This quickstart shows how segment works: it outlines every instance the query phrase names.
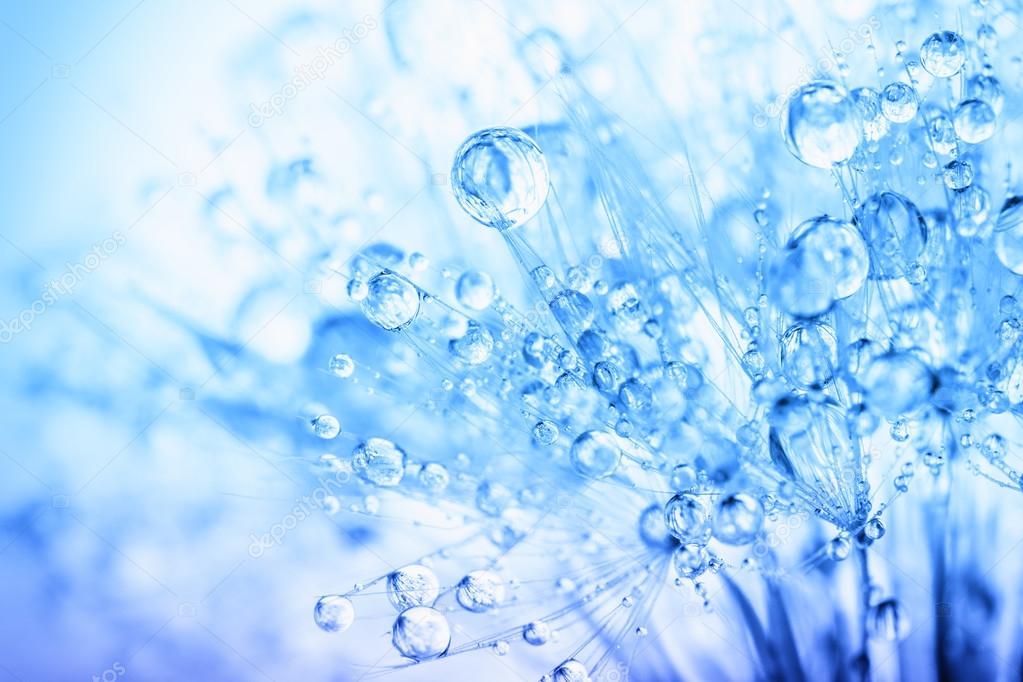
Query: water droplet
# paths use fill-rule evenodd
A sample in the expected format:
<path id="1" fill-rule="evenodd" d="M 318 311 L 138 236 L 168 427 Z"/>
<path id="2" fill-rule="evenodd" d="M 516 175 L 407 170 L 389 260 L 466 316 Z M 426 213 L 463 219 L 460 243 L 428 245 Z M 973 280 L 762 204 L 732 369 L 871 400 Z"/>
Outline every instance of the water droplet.
<path id="1" fill-rule="evenodd" d="M 579 473 L 587 477 L 602 478 L 609 476 L 617 469 L 621 458 L 621 451 L 614 437 L 604 431 L 587 431 L 580 435 L 573 443 L 570 450 L 570 457 L 574 466 Z"/>
<path id="2" fill-rule="evenodd" d="M 826 81 L 816 81 L 803 86 L 792 95 L 784 109 L 781 125 L 783 136 L 790 151 L 797 159 L 809 165 L 820 168 L 829 168 L 851 158 L 860 142 L 860 122 L 856 106 L 840 85 Z"/>
<path id="3" fill-rule="evenodd" d="M 881 106 L 884 116 L 893 123 L 905 123 L 911 121 L 916 115 L 918 108 L 918 95 L 911 85 L 900 82 L 893 82 L 886 86 L 881 95 Z"/>
<path id="4" fill-rule="evenodd" d="M 910 633 L 910 623 L 900 603 L 895 599 L 887 599 L 877 603 L 870 608 L 867 618 L 868 630 L 872 638 L 892 642 L 904 639 Z"/>
<path id="5" fill-rule="evenodd" d="M 753 541 L 763 525 L 764 515 L 760 502 L 754 497 L 746 493 L 741 492 L 722 496 L 715 509 L 713 534 L 716 539 L 726 544 L 738 546 L 748 544 Z"/>
<path id="6" fill-rule="evenodd" d="M 474 310 L 481 311 L 489 307 L 495 298 L 496 290 L 492 279 L 489 274 L 478 270 L 467 270 L 459 278 L 456 284 L 456 298 L 462 305 Z"/>
<path id="7" fill-rule="evenodd" d="M 425 488 L 433 492 L 441 492 L 447 487 L 450 481 L 450 475 L 446 467 L 439 463 L 431 462 L 424 465 L 420 470 L 418 477 L 419 483 Z"/>
<path id="8" fill-rule="evenodd" d="M 369 279 L 367 296 L 361 301 L 361 307 L 364 314 L 370 321 L 388 331 L 397 331 L 406 327 L 414 321 L 420 311 L 420 291 L 410 281 L 392 272 L 384 271 Z"/>
<path id="9" fill-rule="evenodd" d="M 683 578 L 694 578 L 704 573 L 708 566 L 709 556 L 708 552 L 702 545 L 692 543 L 681 546 L 676 549 L 673 555 L 673 562 L 678 575 Z"/>
<path id="10" fill-rule="evenodd" d="M 314 434 L 320 438 L 327 440 L 332 439 L 338 436 L 341 430 L 340 422 L 334 417 L 330 415 L 320 415 L 313 419 L 310 423 Z"/>
<path id="11" fill-rule="evenodd" d="M 355 367 L 355 363 L 349 355 L 345 354 L 337 354 L 332 357 L 328 365 L 328 369 L 336 376 L 340 378 L 348 378 L 354 373 Z"/>
<path id="12" fill-rule="evenodd" d="M 826 547 L 826 552 L 829 558 L 837 562 L 848 558 L 852 550 L 852 544 L 850 540 L 842 535 L 831 540 Z"/>
<path id="13" fill-rule="evenodd" d="M 389 487 L 398 485 L 404 476 L 406 461 L 406 452 L 389 440 L 381 438 L 370 438 L 355 448 L 352 455 L 352 468 L 363 479 L 378 486 Z"/>
<path id="14" fill-rule="evenodd" d="M 955 110 L 953 121 L 955 131 L 960 140 L 970 144 L 978 144 L 990 138 L 995 133 L 997 117 L 991 105 L 981 99 L 971 99 L 960 103 Z"/>
<path id="15" fill-rule="evenodd" d="M 917 261 L 923 252 L 927 241 L 926 223 L 916 206 L 907 198 L 897 193 L 885 191 L 871 196 L 857 209 L 856 224 L 869 247 L 870 255 L 870 275 L 877 279 L 895 279 L 905 276 L 910 263 Z"/>
<path id="16" fill-rule="evenodd" d="M 929 367 L 917 356 L 908 352 L 894 351 L 879 356 L 873 359 L 861 378 L 861 383 L 866 393 L 868 404 L 886 416 L 893 418 L 914 411 L 928 401 L 935 387 L 935 378 Z"/>
<path id="17" fill-rule="evenodd" d="M 1004 104 L 1004 91 L 998 79 L 993 76 L 979 74 L 968 78 L 966 86 L 966 99 L 980 100 L 985 102 L 989 105 L 996 116 L 1000 115 Z"/>
<path id="18" fill-rule="evenodd" d="M 451 175 L 452 188 L 460 205 L 469 215 L 482 224 L 501 230 L 520 225 L 535 215 L 546 201 L 549 189 L 549 179 L 547 165 L 542 152 L 533 140 L 517 128 L 496 127 L 478 131 L 465 140 L 456 153 Z"/>
<path id="19" fill-rule="evenodd" d="M 505 595 L 505 585 L 503 580 L 495 573 L 485 570 L 478 570 L 469 573 L 459 582 L 456 588 L 456 598 L 458 602 L 464 609 L 474 612 L 484 612 L 494 608 L 503 602 Z"/>
<path id="20" fill-rule="evenodd" d="M 814 317 L 830 309 L 835 300 L 845 298 L 857 292 L 866 280 L 869 268 L 867 250 L 862 236 L 849 224 L 824 215 L 807 221 L 798 226 L 771 270 L 771 286 L 774 301 L 787 313 L 800 317 Z"/>
<path id="21" fill-rule="evenodd" d="M 930 35 L 922 44 L 920 50 L 920 59 L 923 66 L 931 75 L 940 78 L 948 78 L 958 73 L 962 68 L 965 62 L 967 54 L 967 48 L 966 43 L 960 35 L 951 31 L 941 31 Z"/>
<path id="22" fill-rule="evenodd" d="M 781 364 L 786 377 L 796 386 L 802 389 L 820 390 L 831 382 L 837 362 L 837 340 L 834 332 L 829 326 L 815 323 L 797 323 L 786 331 L 781 340 Z"/>
<path id="23" fill-rule="evenodd" d="M 533 436 L 537 443 L 544 445 L 550 445 L 557 441 L 559 434 L 559 428 L 553 421 L 547 420 L 541 420 L 534 425 L 533 432 Z"/>
<path id="24" fill-rule="evenodd" d="M 1003 205 L 996 222 L 995 231 L 995 252 L 1000 262 L 1007 268 L 1017 274 L 1023 274 L 1023 196 L 1010 196 Z"/>
<path id="25" fill-rule="evenodd" d="M 355 612 L 352 602 L 346 597 L 339 595 L 326 595 L 319 599 L 314 608 L 314 619 L 318 627 L 327 632 L 343 632 L 351 626 L 355 618 Z"/>
<path id="26" fill-rule="evenodd" d="M 524 640 L 531 645 L 538 646 L 545 644 L 550 640 L 551 634 L 551 630 L 549 625 L 542 621 L 532 621 L 523 627 L 522 634 Z"/>
<path id="27" fill-rule="evenodd" d="M 395 621 L 392 630 L 392 644 L 402 656 L 418 661 L 428 660 L 442 655 L 448 651 L 451 639 L 450 625 L 444 615 L 431 607 L 423 606 L 414 606 L 401 613 Z"/>
<path id="28" fill-rule="evenodd" d="M 470 321 L 464 335 L 458 339 L 452 339 L 449 343 L 449 352 L 469 365 L 478 365 L 488 361 L 494 346 L 494 341 L 492 335 L 486 328 L 474 321 Z"/>
<path id="29" fill-rule="evenodd" d="M 664 522 L 670 532 L 683 543 L 693 543 L 702 544 L 706 543 L 711 533 L 709 514 L 701 499 L 697 496 L 689 493 L 677 493 L 664 506 Z"/>
<path id="30" fill-rule="evenodd" d="M 671 478 L 671 484 L 673 489 L 680 492 L 686 491 L 695 487 L 698 479 L 698 472 L 694 467 L 688 464 L 680 464 L 673 467 Z"/>
<path id="31" fill-rule="evenodd" d="M 955 190 L 960 190 L 965 188 L 971 184 L 973 180 L 973 169 L 972 165 L 969 161 L 961 160 L 954 160 L 945 165 L 943 172 L 943 177 L 945 185 L 950 189 Z"/>
<path id="32" fill-rule="evenodd" d="M 550 309 L 559 322 L 574 338 L 586 330 L 593 324 L 595 317 L 595 310 L 593 304 L 587 296 L 575 290 L 564 290 L 550 301 Z"/>
<path id="33" fill-rule="evenodd" d="M 416 606 L 432 606 L 438 597 L 440 588 L 439 581 L 436 575 L 430 568 L 417 564 L 412 564 L 399 569 L 388 575 L 387 582 L 387 595 L 392 604 L 400 611 Z"/>
<path id="34" fill-rule="evenodd" d="M 889 133 L 890 121 L 884 116 L 881 106 L 880 94 L 874 89 L 867 87 L 861 87 L 851 91 L 850 95 L 856 106 L 860 119 L 864 139 L 868 142 L 877 142 Z"/>

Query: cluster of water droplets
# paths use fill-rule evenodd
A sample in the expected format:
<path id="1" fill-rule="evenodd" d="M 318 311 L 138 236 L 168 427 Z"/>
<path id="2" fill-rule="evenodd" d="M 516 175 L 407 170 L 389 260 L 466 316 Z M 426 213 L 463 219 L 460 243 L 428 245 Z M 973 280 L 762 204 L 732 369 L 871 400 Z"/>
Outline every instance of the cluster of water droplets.
<path id="1" fill-rule="evenodd" d="M 906 606 L 871 580 L 869 552 L 887 536 L 886 515 L 926 477 L 928 491 L 945 487 L 955 465 L 992 484 L 1017 489 L 1023 482 L 1006 434 L 1023 402 L 1023 312 L 1017 299 L 1023 267 L 1023 200 L 987 151 L 1004 121 L 1008 90 L 991 65 L 998 33 L 984 22 L 973 32 L 937 30 L 913 52 L 900 40 L 889 72 L 871 38 L 878 82 L 851 85 L 845 74 L 808 81 L 787 98 L 777 138 L 808 172 L 830 179 L 835 200 L 830 214 L 797 203 L 781 220 L 770 188 L 758 188 L 747 210 L 750 246 L 726 240 L 734 217 L 722 206 L 704 207 L 698 182 L 689 183 L 693 215 L 677 215 L 653 197 L 659 193 L 621 129 L 574 75 L 555 35 L 536 35 L 554 61 L 563 120 L 519 129 L 502 126 L 474 132 L 454 153 L 450 188 L 458 205 L 511 253 L 522 275 L 521 283 L 499 281 L 472 262 L 436 265 L 384 242 L 364 247 L 352 262 L 346 292 L 370 324 L 403 346 L 402 371 L 364 365 L 354 348 L 333 348 L 321 367 L 339 381 L 360 382 L 371 395 L 409 397 L 444 424 L 442 444 L 392 441 L 390 434 L 356 434 L 356 447 L 325 462 L 330 470 L 349 474 L 353 509 L 372 515 L 388 494 L 441 510 L 466 536 L 340 594 L 325 595 L 314 605 L 315 623 L 326 632 L 344 632 L 387 595 L 393 648 L 414 664 L 485 649 L 504 656 L 512 646 L 546 647 L 571 640 L 568 655 L 549 662 L 547 680 L 589 680 L 609 669 L 622 642 L 642 642 L 664 588 L 695 599 L 701 613 L 713 614 L 725 600 L 737 602 L 755 640 L 770 640 L 736 581 L 752 574 L 773 594 L 781 576 L 829 575 L 835 565 L 857 555 L 866 639 L 896 641 L 910 633 Z M 343 427 L 335 416 L 314 413 L 308 423 L 320 439 L 337 440 Z M 797 663 L 775 661 L 764 643 L 761 663 L 784 679 Z M 840 665 L 861 668 L 869 647 L 865 639 Z M 573 629 L 583 619 L 602 637 L 579 637 Z M 526 305 L 514 305 L 504 289 L 525 290 Z M 781 547 L 788 536 L 800 536 L 798 553 Z M 473 623 L 468 638 L 455 622 Z"/>

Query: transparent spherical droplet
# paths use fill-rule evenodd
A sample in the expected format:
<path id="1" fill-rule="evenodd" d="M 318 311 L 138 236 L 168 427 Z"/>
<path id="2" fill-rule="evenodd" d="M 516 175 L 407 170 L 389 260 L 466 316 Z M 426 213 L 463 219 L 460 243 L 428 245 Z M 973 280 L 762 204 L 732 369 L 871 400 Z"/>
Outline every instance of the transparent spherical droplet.
<path id="1" fill-rule="evenodd" d="M 710 537 L 711 529 L 709 514 L 702 500 L 696 495 L 688 493 L 677 493 L 664 506 L 664 522 L 671 534 L 683 543 L 705 544 Z"/>
<path id="2" fill-rule="evenodd" d="M 492 335 L 486 328 L 474 321 L 469 321 L 465 334 L 460 338 L 449 341 L 449 352 L 453 355 L 469 365 L 480 365 L 489 359 L 494 346 L 494 341 Z"/>
<path id="3" fill-rule="evenodd" d="M 941 31 L 930 35 L 922 44 L 920 50 L 920 59 L 923 66 L 929 73 L 938 78 L 948 78 L 958 73 L 962 68 L 965 62 L 967 54 L 967 45 L 963 38 L 957 33 L 950 31 Z"/>
<path id="4" fill-rule="evenodd" d="M 856 224 L 870 252 L 870 276 L 876 279 L 893 279 L 905 276 L 911 263 L 918 261 L 925 248 L 927 240 L 926 222 L 917 207 L 907 198 L 894 192 L 885 191 L 871 196 L 856 210 Z"/>
<path id="5" fill-rule="evenodd" d="M 835 301 L 850 296 L 858 291 L 866 280 L 869 269 L 869 260 L 864 240 L 852 225 L 825 215 L 806 221 L 798 226 L 771 270 L 771 291 L 774 302 L 785 312 L 798 317 L 813 317 L 828 311 Z"/>
<path id="6" fill-rule="evenodd" d="M 533 432 L 533 436 L 537 443 L 544 445 L 550 445 L 557 441 L 559 434 L 559 428 L 555 422 L 548 420 L 541 420 L 534 425 Z"/>
<path id="7" fill-rule="evenodd" d="M 996 222 L 995 231 L 995 252 L 1000 262 L 1007 268 L 1017 274 L 1023 274 L 1023 196 L 1010 196 L 1003 205 Z"/>
<path id="8" fill-rule="evenodd" d="M 460 205 L 469 215 L 482 224 L 501 230 L 520 225 L 535 215 L 546 201 L 549 189 L 549 178 L 547 164 L 541 151 L 534 141 L 520 130 L 508 127 L 496 127 L 478 131 L 465 140 L 456 153 L 451 174 L 452 188 Z"/>
<path id="9" fill-rule="evenodd" d="M 417 272 L 423 272 L 429 265 L 429 260 L 423 253 L 417 252 L 413 252 L 409 257 L 409 264 L 412 269 Z"/>
<path id="10" fill-rule="evenodd" d="M 420 293 L 417 287 L 403 277 L 392 272 L 382 272 L 369 279 L 367 296 L 361 301 L 361 308 L 365 316 L 373 323 L 388 331 L 398 331 L 410 325 L 416 318 L 420 309 Z"/>
<path id="11" fill-rule="evenodd" d="M 971 185 L 961 190 L 955 191 L 952 196 L 951 207 L 951 215 L 954 221 L 956 231 L 960 236 L 969 237 L 976 235 L 987 220 L 990 210 L 990 196 L 981 186 Z"/>
<path id="12" fill-rule="evenodd" d="M 933 373 L 923 361 L 912 353 L 901 351 L 894 351 L 875 357 L 859 380 L 867 396 L 867 403 L 882 414 L 892 418 L 911 412 L 920 407 L 928 401 L 935 387 L 935 381 Z"/>
<path id="13" fill-rule="evenodd" d="M 552 682 L 590 682 L 591 678 L 585 665 L 576 659 L 568 659 L 555 668 L 551 674 L 551 678 Z"/>
<path id="14" fill-rule="evenodd" d="M 864 140 L 868 142 L 877 142 L 887 134 L 890 128 L 890 121 L 884 116 L 881 106 L 880 94 L 874 89 L 867 87 L 861 87 L 851 91 L 850 96 L 855 105 L 859 115 Z"/>
<path id="15" fill-rule="evenodd" d="M 328 369 L 336 376 L 340 378 L 348 378 L 354 373 L 355 367 L 355 363 L 349 355 L 345 354 L 338 354 L 333 356 L 328 364 Z"/>
<path id="16" fill-rule="evenodd" d="M 394 622 L 392 629 L 392 644 L 401 655 L 417 661 L 425 661 L 445 654 L 450 646 L 451 633 L 448 621 L 442 613 L 430 607 L 424 606 L 414 606 L 401 613 Z"/>
<path id="17" fill-rule="evenodd" d="M 341 426 L 338 420 L 334 417 L 330 415 L 321 415 L 311 420 L 310 424 L 314 434 L 318 437 L 326 440 L 335 438 L 340 434 Z"/>
<path id="18" fill-rule="evenodd" d="M 388 575 L 387 582 L 387 597 L 399 612 L 415 606 L 432 606 L 438 597 L 440 586 L 437 576 L 430 568 L 417 564 L 413 564 L 401 568 Z"/>
<path id="19" fill-rule="evenodd" d="M 911 121 L 916 115 L 919 104 L 918 96 L 914 88 L 906 83 L 894 82 L 885 87 L 881 95 L 881 106 L 884 116 L 893 123 L 905 123 Z"/>
<path id="20" fill-rule="evenodd" d="M 977 74 L 967 79 L 965 98 L 984 101 L 989 105 L 996 116 L 1000 115 L 1004 105 L 1004 91 L 1000 82 L 996 77 L 982 74 Z"/>
<path id="21" fill-rule="evenodd" d="M 760 502 L 754 496 L 744 493 L 736 493 L 722 496 L 718 502 L 715 510 L 713 526 L 713 534 L 716 539 L 726 544 L 738 546 L 748 544 L 754 540 L 762 527 L 764 518 L 763 509 Z"/>
<path id="22" fill-rule="evenodd" d="M 831 540 L 826 547 L 827 556 L 834 561 L 843 561 L 851 554 L 852 548 L 852 544 L 850 540 L 842 535 Z"/>
<path id="23" fill-rule="evenodd" d="M 638 292 L 633 284 L 629 282 L 623 282 L 610 289 L 605 300 L 606 307 L 615 325 L 624 332 L 635 332 L 640 330 L 647 317 Z"/>
<path id="24" fill-rule="evenodd" d="M 479 570 L 468 573 L 456 586 L 456 598 L 458 602 L 464 609 L 474 612 L 485 612 L 498 606 L 503 602 L 505 595 L 505 584 L 499 575 L 487 570 Z"/>
<path id="25" fill-rule="evenodd" d="M 671 476 L 671 485 L 674 490 L 683 492 L 695 487 L 698 480 L 698 472 L 692 465 L 686 464 L 679 464 L 673 468 Z"/>
<path id="26" fill-rule="evenodd" d="M 885 534 L 886 529 L 881 520 L 876 517 L 873 517 L 865 524 L 862 532 L 869 540 L 876 540 L 881 538 Z"/>
<path id="27" fill-rule="evenodd" d="M 570 458 L 577 471 L 584 476 L 595 478 L 601 478 L 609 476 L 617 469 L 621 458 L 621 451 L 614 437 L 604 431 L 587 431 L 580 435 L 573 443 L 570 450 Z"/>
<path id="28" fill-rule="evenodd" d="M 459 278 L 456 284 L 456 299 L 463 305 L 473 310 L 482 311 L 490 306 L 496 295 L 495 285 L 489 274 L 478 270 L 466 270 Z"/>
<path id="29" fill-rule="evenodd" d="M 995 132 L 997 121 L 997 117 L 991 105 L 980 99 L 971 99 L 960 103 L 956 108 L 953 119 L 954 128 L 959 139 L 970 144 L 978 144 L 990 138 Z"/>
<path id="30" fill-rule="evenodd" d="M 499 516 L 512 501 L 512 493 L 507 487 L 500 483 L 491 481 L 484 481 L 477 488 L 475 501 L 478 509 L 484 513 L 493 516 Z"/>
<path id="31" fill-rule="evenodd" d="M 960 190 L 965 188 L 972 184 L 974 174 L 972 165 L 969 161 L 961 160 L 954 160 L 945 165 L 942 173 L 944 182 L 949 189 L 956 190 Z"/>
<path id="32" fill-rule="evenodd" d="M 399 266 L 405 258 L 405 252 L 397 246 L 386 242 L 375 242 L 360 250 L 352 262 L 352 270 L 361 275 L 369 275 L 383 268 L 393 268 Z"/>
<path id="33" fill-rule="evenodd" d="M 551 310 L 557 320 L 572 336 L 576 336 L 587 330 L 593 324 L 595 317 L 595 310 L 593 304 L 587 296 L 575 290 L 564 290 L 551 300 L 549 304 Z"/>
<path id="34" fill-rule="evenodd" d="M 381 438 L 370 438 L 355 448 L 352 455 L 352 468 L 363 480 L 382 487 L 391 487 L 400 483 L 404 475 L 407 457 L 405 451 L 389 440 Z"/>
<path id="35" fill-rule="evenodd" d="M 829 326 L 815 323 L 796 323 L 785 332 L 781 340 L 781 364 L 786 377 L 798 388 L 810 390 L 819 390 L 831 383 L 838 360 L 837 355 L 837 340 L 834 332 Z"/>
<path id="36" fill-rule="evenodd" d="M 420 470 L 418 477 L 420 485 L 429 490 L 435 492 L 441 492 L 447 487 L 450 481 L 450 474 L 444 465 L 436 462 L 431 462 L 424 465 Z"/>
<path id="37" fill-rule="evenodd" d="M 941 112 L 940 114 L 928 118 L 926 140 L 935 154 L 948 155 L 955 151 L 957 146 L 956 132 L 952 120 Z"/>
<path id="38" fill-rule="evenodd" d="M 818 168 L 829 168 L 836 164 L 843 163 L 852 157 L 861 140 L 861 124 L 855 104 L 840 85 L 826 81 L 816 81 L 803 86 L 792 95 L 783 111 L 781 124 L 782 134 L 791 153 L 802 162 Z"/>
<path id="39" fill-rule="evenodd" d="M 538 646 L 545 644 L 550 640 L 551 634 L 551 629 L 549 625 L 542 621 L 532 621 L 523 627 L 522 634 L 524 640 L 531 645 Z"/>
<path id="40" fill-rule="evenodd" d="M 645 413 L 651 408 L 653 401 L 653 393 L 649 386 L 637 379 L 629 379 L 622 384 L 618 393 L 620 407 L 632 413 Z"/>
<path id="41" fill-rule="evenodd" d="M 343 632 L 351 626 L 355 618 L 355 612 L 351 600 L 341 595 L 325 595 L 318 600 L 314 608 L 314 620 L 318 627 L 327 632 Z"/>
<path id="42" fill-rule="evenodd" d="M 639 521 L 639 534 L 641 539 L 647 547 L 662 549 L 673 545 L 674 541 L 665 523 L 664 509 L 659 504 L 651 504 L 642 511 Z"/>
<path id="43" fill-rule="evenodd" d="M 892 642 L 904 639 L 910 632 L 910 625 L 907 615 L 897 599 L 885 599 L 870 607 L 866 621 L 871 638 Z"/>
<path id="44" fill-rule="evenodd" d="M 984 23 L 979 26 L 977 30 L 977 43 L 984 51 L 992 51 L 997 47 L 998 39 L 997 31 L 990 24 Z"/>
<path id="45" fill-rule="evenodd" d="M 347 292 L 350 299 L 355 302 L 360 302 L 364 300 L 368 294 L 368 285 L 363 279 L 351 279 L 347 286 Z"/>
<path id="46" fill-rule="evenodd" d="M 676 549 L 673 555 L 673 561 L 676 571 L 681 578 L 694 578 L 704 573 L 707 568 L 710 557 L 705 547 L 696 543 L 691 543 L 680 546 Z"/>

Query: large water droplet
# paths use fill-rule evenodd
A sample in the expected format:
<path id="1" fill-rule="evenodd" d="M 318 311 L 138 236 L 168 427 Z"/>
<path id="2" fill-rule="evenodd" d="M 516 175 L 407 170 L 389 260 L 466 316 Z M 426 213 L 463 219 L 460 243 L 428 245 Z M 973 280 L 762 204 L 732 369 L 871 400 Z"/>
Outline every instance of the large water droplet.
<path id="1" fill-rule="evenodd" d="M 507 127 L 497 127 L 481 130 L 466 139 L 456 153 L 451 175 L 452 188 L 459 203 L 468 214 L 482 224 L 501 230 L 507 229 L 523 223 L 535 215 L 546 201 L 549 189 L 549 177 L 546 162 L 541 151 L 534 141 L 518 129 Z"/>
<path id="2" fill-rule="evenodd" d="M 451 638 L 450 627 L 445 616 L 435 609 L 425 606 L 415 606 L 401 613 L 395 621 L 392 630 L 392 644 L 403 656 L 418 661 L 433 659 L 443 654 L 449 649 Z"/>
<path id="3" fill-rule="evenodd" d="M 775 302 L 788 313 L 800 317 L 812 317 L 826 312 L 837 299 L 845 298 L 857 292 L 866 280 L 869 264 L 866 247 L 861 237 L 850 224 L 825 216 L 805 221 L 796 229 L 771 272 L 771 286 Z"/>
<path id="4" fill-rule="evenodd" d="M 964 64 L 967 54 L 967 48 L 966 43 L 960 35 L 951 31 L 941 31 L 930 35 L 922 44 L 920 50 L 920 59 L 923 66 L 929 73 L 938 78 L 945 78 L 953 76 L 960 71 Z"/>
<path id="5" fill-rule="evenodd" d="M 856 107 L 843 88 L 838 84 L 826 81 L 816 81 L 803 86 L 792 95 L 785 108 L 781 124 L 783 136 L 790 151 L 796 158 L 809 165 L 821 168 L 829 168 L 835 164 L 842 163 L 852 157 L 860 141 L 860 131 L 861 125 Z"/>
<path id="6" fill-rule="evenodd" d="M 571 446 L 570 455 L 573 464 L 580 473 L 588 477 L 601 478 L 611 475 L 618 467 L 621 457 L 621 452 L 614 437 L 607 433 L 600 431 L 589 431 L 580 435 Z"/>
<path id="7" fill-rule="evenodd" d="M 392 272 L 386 271 L 377 274 L 368 281 L 368 293 L 361 303 L 362 312 L 372 322 L 389 331 L 397 331 L 406 327 L 414 321 L 420 311 L 420 293 L 417 287 L 403 277 Z"/>

